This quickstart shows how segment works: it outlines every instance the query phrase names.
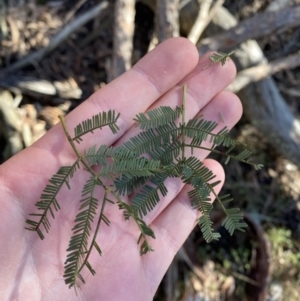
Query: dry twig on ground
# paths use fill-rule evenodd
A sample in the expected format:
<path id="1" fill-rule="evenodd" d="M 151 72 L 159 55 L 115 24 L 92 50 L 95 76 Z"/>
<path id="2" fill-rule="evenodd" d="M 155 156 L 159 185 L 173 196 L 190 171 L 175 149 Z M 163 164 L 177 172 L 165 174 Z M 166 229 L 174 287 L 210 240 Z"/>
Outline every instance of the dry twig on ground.
<path id="1" fill-rule="evenodd" d="M 246 69 L 239 72 L 237 76 L 233 82 L 229 85 L 228 90 L 236 93 L 249 84 L 255 82 L 262 80 L 274 74 L 283 70 L 292 69 L 300 66 L 300 53 L 296 53 L 285 58 L 281 58 L 270 62 L 261 64 L 257 66 Z"/>
<path id="2" fill-rule="evenodd" d="M 18 61 L 2 71 L 5 73 L 15 71 L 20 69 L 31 64 L 34 64 L 39 61 L 44 57 L 51 52 L 60 45 L 67 39 L 68 39 L 70 35 L 80 28 L 85 24 L 100 14 L 103 10 L 107 8 L 109 2 L 104 1 L 94 7 L 70 23 L 65 26 L 57 35 L 53 37 L 48 46 L 35 52 L 34 52 Z"/>
<path id="3" fill-rule="evenodd" d="M 188 39 L 195 44 L 197 43 L 201 35 L 211 20 L 218 7 L 222 6 L 225 1 L 226 0 L 218 0 L 212 8 L 211 7 L 213 0 L 205 0 L 201 2 L 201 4 L 198 16 L 188 36 Z"/>
<path id="4" fill-rule="evenodd" d="M 23 144 L 21 136 L 22 130 L 22 123 L 16 109 L 14 105 L 14 99 L 9 91 L 5 91 L 0 90 L 0 133 L 5 135 L 6 140 L 7 144 L 6 148 L 4 152 L 4 158 L 8 158 L 23 149 Z"/>
<path id="5" fill-rule="evenodd" d="M 30 95 L 34 97 L 57 97 L 67 99 L 80 99 L 82 94 L 82 90 L 78 86 L 75 80 L 71 78 L 67 80 L 55 81 L 52 82 L 47 80 L 36 78 L 28 76 L 14 75 L 10 75 L 0 80 L 0 87 L 7 89 L 17 94 Z"/>
<path id="6" fill-rule="evenodd" d="M 114 15 L 114 32 L 113 47 L 112 64 L 110 72 L 108 82 L 130 69 L 131 65 L 132 52 L 133 48 L 134 19 L 135 13 L 135 0 L 118 0 L 115 2 Z"/>
<path id="7" fill-rule="evenodd" d="M 157 36 L 159 43 L 169 38 L 179 36 L 179 0 L 159 0 L 161 1 L 157 1 L 156 18 L 157 18 L 156 23 L 157 21 Z"/>
<path id="8" fill-rule="evenodd" d="M 273 34 L 277 31 L 281 31 L 282 32 L 290 28 L 296 27 L 300 25 L 300 4 L 295 6 L 285 8 L 279 11 L 269 11 L 255 15 L 254 17 L 244 20 L 234 27 L 226 31 L 212 37 L 201 40 L 198 47 L 200 54 L 204 54 L 209 49 L 217 50 L 220 49 L 225 50 L 232 49 L 248 39 L 256 39 Z"/>

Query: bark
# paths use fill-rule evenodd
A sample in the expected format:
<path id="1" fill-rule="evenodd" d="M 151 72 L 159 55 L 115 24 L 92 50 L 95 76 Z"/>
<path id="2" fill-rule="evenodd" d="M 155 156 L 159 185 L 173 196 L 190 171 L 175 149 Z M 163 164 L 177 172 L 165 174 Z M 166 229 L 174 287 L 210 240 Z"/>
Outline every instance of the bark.
<path id="1" fill-rule="evenodd" d="M 117 77 L 126 71 L 130 69 L 131 65 L 131 61 L 133 46 L 134 21 L 135 13 L 135 0 L 117 0 L 115 3 L 115 18 L 114 25 L 113 54 L 111 70 L 109 81 Z"/>
<path id="2" fill-rule="evenodd" d="M 236 93 L 249 84 L 253 82 L 256 82 L 267 78 L 274 74 L 283 70 L 292 69 L 300 66 L 300 53 L 290 55 L 285 58 L 281 58 L 268 63 L 264 63 L 257 66 L 251 67 L 240 72 L 238 74 L 233 83 L 229 85 L 228 90 Z"/>
<path id="3" fill-rule="evenodd" d="M 210 22 L 214 15 L 217 9 L 222 6 L 225 1 L 226 0 L 218 0 L 211 9 L 211 6 L 213 1 L 211 0 L 205 0 L 201 2 L 201 4 L 198 16 L 194 24 L 189 33 L 188 38 L 190 40 L 195 44 L 197 43 L 200 37 L 207 26 Z"/>
<path id="4" fill-rule="evenodd" d="M 225 51 L 230 50 L 249 39 L 256 39 L 267 36 L 279 31 L 282 32 L 288 29 L 296 27 L 300 25 L 300 4 L 291 7 L 287 7 L 278 11 L 267 11 L 263 13 L 257 14 L 254 17 L 244 20 L 234 27 L 226 31 L 212 37 L 208 38 L 202 40 L 199 46 L 199 51 L 201 54 L 205 53 L 209 49 L 215 49 L 213 50 L 221 49 Z"/>
<path id="5" fill-rule="evenodd" d="M 169 38 L 179 36 L 179 0 L 159 0 L 161 1 L 157 1 L 157 7 L 156 11 L 157 21 L 157 33 L 158 41 L 161 42 Z"/>

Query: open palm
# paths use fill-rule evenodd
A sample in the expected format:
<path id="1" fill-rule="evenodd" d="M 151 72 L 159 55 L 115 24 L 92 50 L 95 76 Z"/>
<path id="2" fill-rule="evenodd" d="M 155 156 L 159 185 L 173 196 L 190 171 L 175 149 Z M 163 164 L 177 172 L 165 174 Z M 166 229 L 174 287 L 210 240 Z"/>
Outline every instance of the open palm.
<path id="1" fill-rule="evenodd" d="M 188 187 L 182 185 L 179 179 L 167 179 L 168 194 L 145 219 L 154 231 L 156 239 L 151 240 L 151 245 L 155 251 L 141 257 L 136 243 L 139 233 L 134 221 L 125 221 L 121 211 L 113 204 L 108 205 L 106 213 L 112 224 L 101 228 L 97 241 L 103 252 L 102 259 L 95 251 L 89 260 L 97 273 L 94 277 L 86 270 L 81 271 L 87 283 L 81 286 L 77 295 L 65 285 L 63 277 L 64 262 L 74 220 L 78 209 L 82 186 L 88 175 L 83 170 L 71 180 L 72 192 L 64 188 L 60 193 L 58 198 L 61 208 L 54 221 L 50 217 L 51 229 L 42 242 L 35 233 L 24 230 L 25 222 L 29 214 L 36 211 L 34 205 L 51 176 L 56 173 L 60 166 L 72 164 L 76 157 L 64 135 L 62 127 L 59 123 L 38 141 L 3 164 L 0 169 L 0 300 L 90 300 L 145 300 L 152 300 L 162 278 L 176 253 L 194 227 L 199 214 L 191 209 L 187 195 Z M 181 38 L 174 38 L 163 43 L 144 57 L 129 71 L 95 93 L 66 117 L 67 127 L 71 130 L 81 121 L 101 112 L 111 109 L 121 113 L 118 123 L 120 130 L 115 136 L 107 128 L 86 137 L 79 148 L 87 148 L 93 144 L 120 145 L 139 130 L 133 126 L 133 119 L 136 114 L 161 105 L 173 107 L 181 106 L 182 84 L 188 85 L 186 114 L 189 119 L 200 113 L 208 120 L 220 121 L 218 112 L 222 112 L 225 122 L 217 130 L 227 125 L 230 129 L 241 116 L 241 104 L 236 96 L 223 90 L 235 77 L 235 66 L 229 61 L 223 68 L 218 64 L 206 69 L 202 68 L 208 64 L 208 54 L 199 59 L 197 49 L 188 40 Z M 223 183 L 224 175 L 222 167 L 214 160 L 204 160 L 205 163 Z M 200 151 L 193 153 L 201 160 L 205 159 L 207 152 Z M 215 190 L 220 190 L 221 184 Z"/>

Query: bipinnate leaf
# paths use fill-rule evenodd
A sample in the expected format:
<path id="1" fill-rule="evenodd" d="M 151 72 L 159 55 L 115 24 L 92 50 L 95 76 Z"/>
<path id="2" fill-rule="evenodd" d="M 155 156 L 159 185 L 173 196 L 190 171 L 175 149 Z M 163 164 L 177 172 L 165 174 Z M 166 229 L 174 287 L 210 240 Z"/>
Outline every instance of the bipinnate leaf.
<path id="1" fill-rule="evenodd" d="M 164 196 L 166 196 L 168 192 L 164 182 L 167 178 L 169 174 L 165 172 L 159 172 L 150 177 L 149 178 L 149 182 L 140 189 L 135 196 L 131 199 L 131 206 L 138 214 L 141 217 L 145 216 L 148 212 L 152 211 L 155 206 L 157 205 L 160 200 L 159 192 Z M 151 182 L 154 185 L 150 185 Z"/>
<path id="2" fill-rule="evenodd" d="M 210 135 L 211 135 L 213 130 L 217 127 L 218 123 L 211 121 L 206 121 L 208 120 L 194 118 L 194 119 L 189 120 L 185 128 L 185 133 L 188 137 L 198 139 L 196 140 L 202 141 L 206 141 Z"/>
<path id="3" fill-rule="evenodd" d="M 202 215 L 198 220 L 198 225 L 199 225 L 204 238 L 207 243 L 209 243 L 214 240 L 218 240 L 221 237 L 219 233 L 217 232 L 213 232 L 212 225 L 212 223 L 209 216 L 208 218 L 206 215 Z"/>
<path id="4" fill-rule="evenodd" d="M 116 189 L 116 192 L 120 195 L 128 195 L 136 191 L 146 183 L 146 181 L 150 179 L 150 176 L 142 177 L 135 176 L 131 175 L 126 175 L 122 174 L 121 176 L 117 177 L 114 181 L 114 185 Z"/>
<path id="5" fill-rule="evenodd" d="M 188 183 L 194 186 L 197 184 L 192 181 L 201 181 L 201 184 L 207 183 L 211 181 L 211 180 L 215 178 L 215 176 L 212 171 L 205 166 L 198 158 L 191 156 L 189 158 L 179 163 L 183 165 L 182 174 L 182 180 L 186 183 Z"/>
<path id="6" fill-rule="evenodd" d="M 218 51 L 220 52 L 213 53 L 209 58 L 214 64 L 218 62 L 221 62 L 222 67 L 226 62 L 229 57 L 230 59 L 230 56 L 235 52 L 233 51 L 231 52 L 227 54 L 227 53 L 222 52 Z"/>
<path id="7" fill-rule="evenodd" d="M 167 143 L 166 143 L 160 146 L 155 149 L 151 150 L 148 152 L 152 158 L 152 159 L 157 160 L 161 160 L 161 161 L 164 166 L 168 166 L 169 165 L 180 155 L 180 151 L 182 147 L 182 144 L 177 140 L 172 143 L 173 144 Z"/>
<path id="8" fill-rule="evenodd" d="M 97 177 L 91 176 L 88 180 L 84 186 L 82 193 L 82 198 L 80 201 L 81 205 L 78 213 L 75 219 L 75 225 L 72 230 L 73 230 L 73 234 L 70 240 L 68 249 L 67 250 L 69 253 L 65 262 L 65 274 L 64 272 L 65 283 L 69 285 L 69 287 L 76 286 L 78 277 L 81 281 L 83 279 L 80 273 L 83 266 L 86 266 L 93 275 L 95 272 L 92 268 L 86 257 L 89 249 L 89 241 L 91 226 L 95 217 L 99 201 L 94 196 L 94 192 L 96 187 L 99 183 Z M 95 246 L 98 252 L 101 254 L 101 251 L 98 245 L 93 241 L 91 246 Z"/>
<path id="9" fill-rule="evenodd" d="M 195 188 L 188 192 L 188 194 L 192 207 L 200 211 L 202 215 L 198 220 L 199 225 L 204 238 L 207 242 L 211 242 L 213 240 L 217 240 L 221 234 L 213 232 L 211 219 L 210 218 L 210 213 L 213 207 L 210 197 L 212 187 L 217 185 L 220 181 L 210 184 L 209 183 L 215 176 L 200 160 L 195 157 L 190 157 L 181 163 L 183 167 L 182 170 L 182 178 L 183 182 L 191 185 Z"/>
<path id="10" fill-rule="evenodd" d="M 113 179 L 116 176 L 120 174 L 128 176 L 145 177 L 152 176 L 156 172 L 160 171 L 160 161 L 156 160 L 149 160 L 143 157 L 139 158 L 124 160 L 120 160 L 107 165 L 103 166 L 99 173 L 100 176 Z"/>
<path id="11" fill-rule="evenodd" d="M 166 196 L 168 192 L 167 188 L 164 183 L 166 179 L 170 176 L 174 177 L 173 176 L 173 170 L 171 169 L 170 171 L 165 169 L 164 172 L 161 172 L 157 173 L 152 177 L 151 177 L 150 181 L 155 185 L 162 195 L 162 196 Z M 171 174 L 170 172 L 171 170 Z"/>
<path id="12" fill-rule="evenodd" d="M 240 212 L 240 209 L 236 208 L 232 208 L 230 209 L 226 209 L 226 212 L 227 216 L 223 222 L 222 224 L 227 230 L 230 234 L 231 236 L 235 230 L 238 230 L 244 232 L 245 230 L 243 229 L 247 227 L 247 223 L 240 221 L 243 220 L 243 216 Z"/>
<path id="13" fill-rule="evenodd" d="M 64 166 L 60 168 L 57 173 L 53 175 L 51 179 L 49 180 L 50 184 L 47 184 L 41 195 L 40 200 L 35 205 L 41 213 L 33 213 L 29 215 L 33 216 L 37 216 L 40 220 L 38 221 L 27 219 L 26 223 L 30 226 L 25 228 L 32 231 L 36 231 L 41 239 L 44 239 L 44 235 L 41 229 L 41 225 L 47 233 L 50 229 L 50 223 L 48 217 L 49 212 L 53 219 L 55 218 L 54 211 L 58 211 L 60 208 L 59 204 L 57 200 L 57 196 L 64 183 L 70 189 L 69 181 L 73 176 L 75 172 L 79 167 L 79 159 L 71 166 Z"/>
<path id="14" fill-rule="evenodd" d="M 189 192 L 188 193 L 191 203 L 193 207 L 194 208 L 198 210 L 202 213 L 201 217 L 197 220 L 204 238 L 207 242 L 211 242 L 212 240 L 216 240 L 220 237 L 220 233 L 214 233 L 212 227 L 212 222 L 210 218 L 210 213 L 213 207 L 211 201 L 212 200 L 208 197 L 210 193 L 209 187 L 208 189 L 204 183 L 202 186 L 194 188 L 194 189 Z"/>
<path id="15" fill-rule="evenodd" d="M 164 184 L 165 179 L 169 176 L 169 174 L 164 172 L 159 172 L 151 176 L 142 177 L 126 175 L 122 174 L 121 176 L 116 178 L 114 182 L 114 185 L 118 194 L 121 195 L 128 195 L 134 192 L 138 191 L 139 188 L 143 187 L 146 182 L 149 181 L 153 183 L 162 194 L 164 197 L 167 193 L 167 190 Z"/>
<path id="16" fill-rule="evenodd" d="M 238 144 L 244 144 L 236 140 L 231 138 L 229 134 L 229 131 L 227 127 L 223 127 L 217 134 L 211 133 L 213 145 L 212 148 L 213 148 L 216 146 L 220 146 L 229 147 L 229 148 L 226 152 L 227 154 L 231 152 L 232 149 Z"/>
<path id="17" fill-rule="evenodd" d="M 115 135 L 119 129 L 119 128 L 117 124 L 117 119 L 119 118 L 120 114 L 116 114 L 114 110 L 110 110 L 107 112 L 103 112 L 93 116 L 91 116 L 93 117 L 83 121 L 75 127 L 74 132 L 74 136 L 72 140 L 77 141 L 75 142 L 80 143 L 82 140 L 82 136 L 88 133 L 93 133 L 93 131 L 97 129 L 101 129 L 105 126 L 108 126 Z"/>
<path id="18" fill-rule="evenodd" d="M 181 113 L 181 108 L 176 108 L 175 110 L 170 107 L 166 106 L 162 106 L 147 112 L 138 114 L 134 120 L 138 122 L 138 124 L 142 130 L 154 129 L 160 126 L 168 124 L 174 121 L 178 118 Z"/>
<path id="19" fill-rule="evenodd" d="M 151 251 L 154 251 L 150 244 L 149 244 L 147 240 L 143 240 L 143 241 L 140 247 L 140 255 L 144 255 Z"/>
<path id="20" fill-rule="evenodd" d="M 143 154 L 148 153 L 152 150 L 157 149 L 165 144 L 169 144 L 174 142 L 178 137 L 180 130 L 172 121 L 171 123 L 164 125 L 160 126 L 155 129 L 150 129 L 143 131 L 130 139 L 130 140 L 124 143 L 124 147 L 133 152 L 138 156 Z"/>
<path id="21" fill-rule="evenodd" d="M 136 157 L 135 153 L 123 147 L 117 147 L 102 145 L 101 146 L 97 148 L 97 146 L 93 144 L 88 150 L 84 150 L 84 157 L 91 166 L 94 165 L 106 165 L 108 164 L 108 160 L 109 158 L 113 160 L 113 161 L 122 160 L 126 160 L 131 159 Z"/>
<path id="22" fill-rule="evenodd" d="M 254 166 L 255 170 L 259 170 L 263 168 L 265 166 L 262 164 L 253 164 L 253 168 Z"/>
<path id="23" fill-rule="evenodd" d="M 134 197 L 131 202 L 131 205 L 134 210 L 136 210 L 141 217 L 145 215 L 149 212 L 153 210 L 153 209 L 158 203 L 160 199 L 157 190 L 158 189 L 154 187 L 149 185 L 145 185 Z"/>
<path id="24" fill-rule="evenodd" d="M 155 235 L 152 229 L 146 224 L 144 220 L 139 217 L 136 210 L 134 209 L 129 205 L 119 199 L 117 202 L 120 210 L 123 210 L 125 220 L 129 220 L 130 218 L 134 218 L 133 219 L 139 228 L 140 232 L 141 232 L 137 242 L 137 244 L 140 244 L 140 254 L 143 255 L 150 251 L 154 251 L 153 250 L 149 243 L 147 239 L 147 235 L 155 239 Z"/>
<path id="25" fill-rule="evenodd" d="M 191 145 L 197 146 L 201 146 L 202 142 L 207 140 L 213 144 L 212 147 L 213 148 L 216 146 L 221 146 L 230 147 L 234 148 L 235 145 L 240 143 L 230 137 L 227 127 L 222 128 L 219 132 L 214 132 L 218 124 L 212 121 L 206 121 L 208 120 L 194 118 L 189 121 L 186 126 L 185 132 L 188 137 L 193 138 Z"/>

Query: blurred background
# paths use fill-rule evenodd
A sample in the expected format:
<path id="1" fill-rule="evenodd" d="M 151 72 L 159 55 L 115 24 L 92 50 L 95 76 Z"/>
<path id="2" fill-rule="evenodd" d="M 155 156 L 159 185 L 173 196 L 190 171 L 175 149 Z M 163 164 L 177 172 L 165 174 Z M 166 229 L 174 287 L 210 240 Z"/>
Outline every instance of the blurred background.
<path id="1" fill-rule="evenodd" d="M 233 137 L 245 143 L 252 152 L 253 161 L 264 164 L 264 169 L 257 171 L 234 160 L 225 166 L 226 178 L 223 193 L 230 193 L 234 199 L 234 205 L 243 210 L 248 227 L 245 233 L 235 233 L 231 237 L 221 226 L 224 217 L 216 208 L 212 215 L 215 227 L 223 236 L 218 242 L 206 244 L 198 228 L 194 230 L 174 259 L 157 292 L 154 301 L 183 301 L 252 300 L 259 301 L 300 300 L 300 112 L 300 0 L 293 0 L 124 0 L 106 1 L 94 0 L 0 0 L 0 163 L 32 144 L 58 121 L 58 114 L 67 114 L 90 95 L 127 70 L 150 50 L 165 39 L 175 36 L 184 36 L 196 44 L 200 55 L 210 50 L 227 52 L 235 50 L 233 57 L 239 71 L 236 80 L 227 88 L 238 94 L 244 105 L 244 115 L 232 132 Z M 214 157 L 223 163 L 223 158 Z"/>

